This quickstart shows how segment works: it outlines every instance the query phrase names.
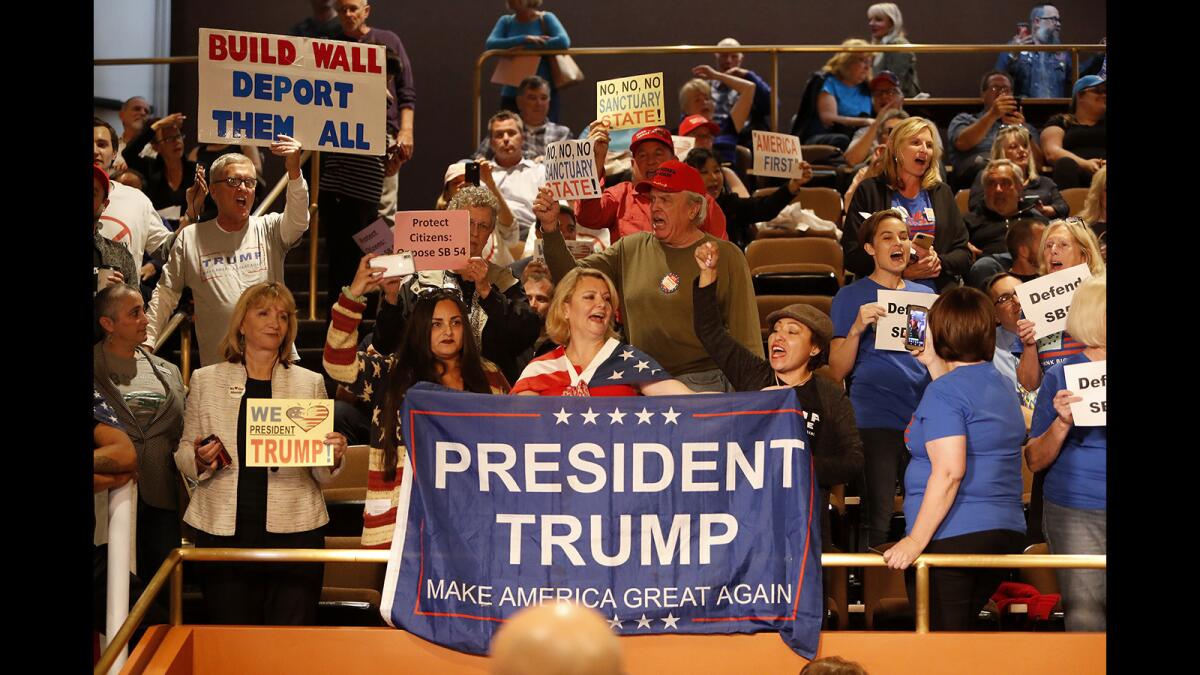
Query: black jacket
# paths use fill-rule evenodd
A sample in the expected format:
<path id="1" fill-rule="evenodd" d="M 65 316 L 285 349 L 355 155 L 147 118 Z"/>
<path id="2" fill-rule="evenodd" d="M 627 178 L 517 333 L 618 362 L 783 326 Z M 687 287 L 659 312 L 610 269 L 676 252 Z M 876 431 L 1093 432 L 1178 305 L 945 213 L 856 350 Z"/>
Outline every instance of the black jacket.
<path id="1" fill-rule="evenodd" d="M 1010 223 L 1020 219 L 1029 218 L 1048 224 L 1048 219 L 1036 208 L 1030 207 L 1006 218 L 982 205 L 979 209 L 965 215 L 963 219 L 971 244 L 982 250 L 984 255 L 992 255 L 1008 252 L 1006 237 Z"/>
<path id="2" fill-rule="evenodd" d="M 936 286 L 939 291 L 966 274 L 972 264 L 972 257 L 967 246 L 968 235 L 950 187 L 943 181 L 928 190 L 931 206 L 935 214 L 936 226 L 934 244 L 942 265 L 942 274 L 936 280 Z M 885 176 L 881 175 L 862 182 L 855 192 L 843 226 L 842 246 L 844 254 L 844 266 L 861 278 L 870 275 L 874 269 L 874 261 L 865 251 L 858 240 L 858 228 L 866 218 L 859 213 L 864 212 L 869 215 L 891 207 L 892 190 L 888 187 Z"/>

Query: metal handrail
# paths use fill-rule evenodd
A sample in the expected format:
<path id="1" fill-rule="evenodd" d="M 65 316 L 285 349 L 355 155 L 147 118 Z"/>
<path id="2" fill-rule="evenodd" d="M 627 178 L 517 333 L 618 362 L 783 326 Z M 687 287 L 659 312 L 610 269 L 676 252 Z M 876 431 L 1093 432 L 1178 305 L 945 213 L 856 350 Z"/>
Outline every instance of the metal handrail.
<path id="1" fill-rule="evenodd" d="M 155 598 L 170 577 L 171 586 L 170 625 L 182 625 L 182 565 L 183 561 L 226 562 L 302 562 L 387 563 L 392 552 L 384 550 L 360 549 L 254 549 L 232 548 L 177 548 L 170 552 L 130 612 L 126 620 L 106 648 L 94 669 L 94 675 L 104 675 L 115 661 L 117 655 L 126 645 Z M 979 568 L 1064 568 L 1107 569 L 1106 555 L 969 554 L 923 554 L 913 562 L 916 572 L 916 634 L 929 633 L 929 568 L 936 567 Z M 868 553 L 822 553 L 821 560 L 822 567 L 886 567 L 882 555 Z"/>
<path id="2" fill-rule="evenodd" d="M 865 46 L 820 45 L 742 45 L 735 49 L 742 53 L 768 53 L 771 57 L 771 72 L 770 83 L 774 97 L 780 98 L 778 58 L 780 54 L 803 53 L 860 52 L 959 53 L 996 53 L 1016 51 L 1071 51 L 1074 80 L 1079 78 L 1079 52 L 1107 52 L 1106 44 L 1013 45 L 1009 44 L 949 44 L 943 45 L 923 44 L 888 45 L 876 44 Z M 698 45 L 678 45 L 672 46 L 616 47 L 589 47 L 554 50 L 538 50 L 518 48 L 484 51 L 477 57 L 473 75 L 473 114 L 470 147 L 474 147 L 482 128 L 482 67 L 487 60 L 496 56 L 533 56 L 568 55 L 573 56 L 651 54 L 656 55 L 701 53 L 708 54 L 730 50 L 730 47 Z M 778 105 L 772 105 L 771 128 L 779 131 Z M 1066 104 L 1071 99 L 1050 99 Z"/>
<path id="3" fill-rule="evenodd" d="M 188 316 L 186 312 L 178 311 L 170 318 L 167 324 L 159 334 L 152 348 L 156 354 L 161 346 L 165 344 L 174 331 L 186 320 Z"/>

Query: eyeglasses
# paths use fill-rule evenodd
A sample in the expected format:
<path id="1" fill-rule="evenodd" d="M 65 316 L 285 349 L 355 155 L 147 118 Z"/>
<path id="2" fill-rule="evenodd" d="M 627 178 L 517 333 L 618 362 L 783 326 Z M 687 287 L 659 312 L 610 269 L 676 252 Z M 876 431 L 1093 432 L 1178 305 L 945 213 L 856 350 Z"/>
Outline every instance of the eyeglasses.
<path id="1" fill-rule="evenodd" d="M 177 134 L 179 135 L 170 136 L 162 138 L 157 140 L 156 143 L 165 143 L 172 142 L 178 140 L 182 142 L 186 139 L 186 134 Z"/>
<path id="2" fill-rule="evenodd" d="M 1012 292 L 1008 292 L 1001 295 L 996 298 L 995 303 L 996 306 L 1002 306 L 1008 304 L 1016 299 L 1016 295 Z"/>
<path id="3" fill-rule="evenodd" d="M 255 177 L 241 178 L 233 177 L 229 177 L 220 180 L 219 182 L 225 183 L 230 187 L 235 189 L 242 185 L 243 185 L 252 190 L 256 188 L 257 180 Z"/>
<path id="4" fill-rule="evenodd" d="M 474 232 L 481 229 L 484 230 L 492 230 L 495 228 L 495 224 L 492 222 L 481 222 L 472 220 L 470 223 L 470 230 Z"/>
<path id="5" fill-rule="evenodd" d="M 1061 16 L 1044 16 L 1039 18 L 1036 20 L 1050 22 L 1061 25 Z"/>
<path id="6" fill-rule="evenodd" d="M 985 91 L 997 94 L 1009 94 L 1013 91 L 1011 87 L 1007 86 L 994 85 L 988 87 Z"/>
<path id="7" fill-rule="evenodd" d="M 998 131 L 1002 132 L 1010 130 L 1025 130 L 1025 126 L 1018 124 L 1004 124 L 999 127 Z"/>

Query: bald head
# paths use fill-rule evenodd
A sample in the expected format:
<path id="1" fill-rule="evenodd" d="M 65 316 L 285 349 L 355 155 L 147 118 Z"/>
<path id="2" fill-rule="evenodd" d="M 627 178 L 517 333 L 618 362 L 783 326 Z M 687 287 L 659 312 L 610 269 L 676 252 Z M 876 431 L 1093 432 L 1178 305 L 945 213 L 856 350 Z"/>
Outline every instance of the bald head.
<path id="1" fill-rule="evenodd" d="M 568 603 L 551 603 L 527 608 L 514 615 L 494 636 L 490 647 L 491 672 L 495 675 L 619 675 L 622 671 L 619 641 L 605 621 L 596 611 Z"/>

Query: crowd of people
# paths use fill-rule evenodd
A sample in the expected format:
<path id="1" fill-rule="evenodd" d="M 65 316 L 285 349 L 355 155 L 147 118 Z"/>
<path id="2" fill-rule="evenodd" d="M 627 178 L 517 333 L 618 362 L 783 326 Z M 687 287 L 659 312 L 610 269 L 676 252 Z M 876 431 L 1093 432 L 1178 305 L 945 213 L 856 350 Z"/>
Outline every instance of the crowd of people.
<path id="1" fill-rule="evenodd" d="M 555 200 L 543 165 L 548 144 L 576 136 L 560 123 L 555 70 L 547 57 L 519 86 L 506 86 L 480 145 L 447 168 L 436 207 L 469 214 L 469 262 L 461 268 L 386 278 L 350 236 L 396 209 L 397 176 L 413 152 L 414 71 L 396 33 L 371 27 L 368 0 L 314 1 L 314 14 L 293 29 L 294 34 L 383 45 L 388 53 L 388 154 L 378 157 L 323 152 L 318 210 L 327 244 L 329 317 L 321 370 L 339 385 L 332 468 L 246 467 L 244 419 L 248 398 L 330 398 L 321 373 L 297 365 L 297 304 L 284 283 L 284 257 L 308 231 L 310 195 L 297 140 L 280 134 L 269 148 L 288 174 L 283 212 L 252 215 L 263 190 L 263 159 L 253 146 L 203 145 L 187 149 L 181 112 L 155 118 L 144 97 L 130 98 L 121 109 L 122 131 L 94 119 L 96 490 L 98 494 L 137 477 L 137 569 L 150 575 L 179 541 L 181 520 L 196 530 L 196 546 L 322 548 L 328 515 L 319 486 L 338 473 L 348 444 L 370 445 L 362 544 L 390 548 L 405 463 L 399 410 L 408 389 L 419 381 L 491 395 L 653 396 L 793 387 L 804 412 L 820 491 L 823 547 L 830 551 L 829 495 L 836 485 L 856 484 L 864 497 L 865 547 L 882 550 L 889 567 L 906 570 L 922 552 L 1017 553 L 1043 537 L 1052 553 L 1105 553 L 1106 428 L 1076 425 L 1065 366 L 1106 360 L 1106 68 L 1070 83 L 1062 52 L 1007 53 L 980 80 L 981 111 L 957 115 L 944 136 L 933 121 L 904 112 L 904 102 L 923 94 L 912 53 L 839 52 L 811 79 L 792 131 L 806 144 L 834 145 L 849 178 L 840 238 L 846 270 L 857 278 L 836 292 L 830 314 L 798 302 L 759 318 L 745 247 L 814 180 L 811 164 L 767 194 L 751 195 L 735 158 L 756 129 L 769 131 L 773 94 L 727 38 L 714 66 L 696 65 L 679 91 L 680 123 L 637 129 L 626 142 L 599 119 L 577 134 L 591 141 L 602 194 L 570 204 Z M 311 624 L 320 590 L 320 566 L 297 564 L 262 572 L 230 563 L 202 574 L 204 599 L 212 622 Z M 966 630 L 1001 578 L 998 571 L 935 569 L 931 579 L 932 628 Z M 1092 276 L 1077 289 L 1065 330 L 1045 336 L 1021 313 L 1018 285 L 1082 264 Z M 487 48 L 569 48 L 568 30 L 539 0 L 511 0 L 486 42 Z M 928 295 L 925 344 L 911 353 L 878 349 L 879 292 L 900 290 Z M 1059 570 L 1068 630 L 1105 630 L 1104 571 Z M 179 368 L 154 353 L 184 290 L 193 297 L 200 364 L 185 390 Z M 906 28 L 899 6 L 881 2 L 867 10 L 868 39 L 848 39 L 845 46 L 906 44 Z M 1057 43 L 1062 18 L 1053 4 L 1038 4 L 1013 45 Z M 1024 119 L 1021 98 L 1070 96 L 1070 107 L 1038 129 Z M 617 384 L 592 377 L 620 351 L 645 365 Z M 1084 213 L 1072 218 L 1061 189 L 1090 187 Z M 897 491 L 903 492 L 904 537 L 887 547 Z M 1022 460 L 1035 475 L 1029 521 L 1022 511 Z M 677 158 L 674 135 L 694 138 L 693 150 Z M 970 190 L 968 212 L 960 211 L 954 189 Z M 191 500 L 179 514 L 179 492 L 186 483 Z M 359 335 L 363 318 L 375 319 L 373 332 Z"/>

